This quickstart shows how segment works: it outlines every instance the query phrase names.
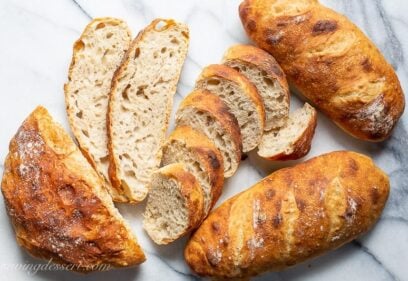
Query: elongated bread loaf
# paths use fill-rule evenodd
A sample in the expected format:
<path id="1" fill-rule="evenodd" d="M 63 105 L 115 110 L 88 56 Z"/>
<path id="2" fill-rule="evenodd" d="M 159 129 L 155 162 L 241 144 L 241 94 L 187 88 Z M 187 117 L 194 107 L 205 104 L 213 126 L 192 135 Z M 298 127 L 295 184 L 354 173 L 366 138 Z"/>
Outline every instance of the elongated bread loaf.
<path id="1" fill-rule="evenodd" d="M 247 34 L 260 47 L 271 53 L 282 67 L 291 83 L 316 106 L 320 109 L 340 127 L 351 135 L 360 139 L 370 141 L 381 141 L 389 136 L 403 112 L 405 104 L 404 96 L 398 78 L 393 69 L 380 52 L 361 30 L 352 23 L 345 17 L 321 5 L 315 0 L 244 0 L 240 6 L 240 16 Z"/>
<path id="2" fill-rule="evenodd" d="M 98 173 L 105 179 L 106 185 L 114 200 L 123 201 L 122 195 L 110 185 L 108 173 L 109 162 L 108 149 L 108 137 L 106 127 L 106 120 L 111 82 L 114 73 L 131 43 L 131 35 L 127 24 L 119 19 L 109 18 L 99 18 L 93 20 L 85 29 L 81 36 L 74 44 L 72 60 L 69 71 L 68 80 L 64 88 L 67 113 L 70 125 L 81 150 Z"/>
<path id="3" fill-rule="evenodd" d="M 213 142 L 205 135 L 187 126 L 178 126 L 171 134 L 163 148 L 163 155 L 162 164 L 167 165 L 173 163 L 183 163 L 187 170 L 193 174 L 198 181 L 203 190 L 204 198 L 204 216 L 206 217 L 211 209 L 219 198 L 221 194 L 224 182 L 224 172 L 222 155 Z"/>
<path id="4" fill-rule="evenodd" d="M 10 151 L 5 162 L 5 169 L 1 186 L 7 209 L 15 230 L 17 242 L 31 254 L 36 257 L 67 265 L 74 271 L 87 271 L 96 270 L 98 265 L 119 267 L 135 265 L 143 262 L 146 258 L 127 224 L 114 206 L 111 198 L 104 187 L 104 182 L 84 157 L 64 130 L 52 120 L 45 108 L 38 107 L 24 122 L 10 143 Z"/>
<path id="5" fill-rule="evenodd" d="M 389 194 L 389 179 L 367 156 L 351 152 L 342 151 L 329 153 L 312 159 L 296 166 L 275 172 L 249 189 L 226 201 L 205 220 L 189 241 L 185 250 L 185 259 L 192 269 L 199 274 L 205 276 L 231 278 L 252 276 L 269 270 L 281 270 L 341 246 L 369 230 L 379 218 Z"/>
<path id="6" fill-rule="evenodd" d="M 285 125 L 288 118 L 289 112 L 290 95 L 288 86 L 284 72 L 274 58 L 268 53 L 261 49 L 254 46 L 246 45 L 234 45 L 227 50 L 223 58 L 223 63 L 228 66 L 232 67 L 246 76 L 256 87 L 263 100 L 265 108 L 265 131 L 282 127 Z"/>
<path id="7" fill-rule="evenodd" d="M 239 124 L 242 138 L 243 152 L 247 152 L 255 148 L 259 143 L 263 133 L 265 121 L 265 112 L 263 100 L 259 94 L 255 85 L 250 82 L 245 76 L 234 69 L 224 65 L 218 65 L 214 64 L 204 68 L 196 82 L 195 88 L 208 90 L 212 93 L 220 97 L 228 107 L 230 111 L 236 118 Z"/>
<path id="8" fill-rule="evenodd" d="M 221 153 L 223 158 L 224 168 L 224 176 L 229 177 L 233 175 L 237 169 L 241 160 L 242 150 L 242 145 L 240 129 L 237 120 L 229 111 L 229 109 L 219 97 L 206 90 L 195 90 L 186 97 L 182 102 L 176 114 L 176 122 L 177 126 L 189 126 L 202 133 L 212 140 Z"/>
<path id="9" fill-rule="evenodd" d="M 150 187 L 143 223 L 144 228 L 155 243 L 160 244 L 167 244 L 179 238 L 198 226 L 204 217 L 204 194 L 197 180 L 187 169 L 184 164 L 178 163 L 174 163 L 161 168 L 153 174 Z"/>
<path id="10" fill-rule="evenodd" d="M 147 187 L 152 173 L 159 167 L 162 155 L 161 148 L 164 143 L 174 96 L 182 67 L 187 53 L 189 38 L 188 29 L 186 25 L 170 20 L 157 19 L 144 29 L 134 40 L 123 62 L 113 78 L 109 104 L 108 125 L 110 161 L 109 174 L 113 185 L 131 202 L 139 202 L 144 199 L 148 191 Z"/>

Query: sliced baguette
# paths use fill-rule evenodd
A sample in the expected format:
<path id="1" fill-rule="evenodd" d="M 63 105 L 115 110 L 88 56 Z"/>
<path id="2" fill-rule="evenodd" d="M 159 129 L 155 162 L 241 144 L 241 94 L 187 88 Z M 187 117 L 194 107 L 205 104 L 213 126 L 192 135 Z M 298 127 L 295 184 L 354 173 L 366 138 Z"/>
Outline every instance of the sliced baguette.
<path id="1" fill-rule="evenodd" d="M 5 169 L 1 185 L 7 209 L 14 227 L 18 243 L 31 254 L 36 257 L 67 265 L 69 269 L 77 271 L 89 271 L 98 269 L 98 265 L 119 267 L 135 265 L 143 262 L 145 257 L 129 227 L 115 207 L 110 196 L 104 187 L 104 182 L 78 149 L 65 131 L 54 121 L 45 108 L 39 106 L 24 122 L 10 143 L 10 151 L 5 162 Z"/>
<path id="2" fill-rule="evenodd" d="M 220 196 L 222 191 L 224 180 L 224 172 L 222 156 L 220 152 L 209 138 L 203 134 L 192 128 L 187 126 L 179 126 L 172 132 L 163 148 L 163 153 L 162 164 L 166 165 L 179 162 L 184 164 L 188 171 L 194 175 L 203 190 L 204 198 L 204 216 L 205 218 Z"/>
<path id="3" fill-rule="evenodd" d="M 157 169 L 160 164 L 162 154 L 161 149 L 164 142 L 175 92 L 182 67 L 187 52 L 189 39 L 188 30 L 186 25 L 170 20 L 156 19 L 139 34 L 132 43 L 121 66 L 117 71 L 113 79 L 109 105 L 108 124 L 110 160 L 109 174 L 113 185 L 120 190 L 129 202 L 139 202 L 144 199 L 148 191 L 147 184 L 149 183 L 151 174 Z"/>
<path id="4" fill-rule="evenodd" d="M 204 206 L 204 197 L 199 183 L 183 164 L 179 163 L 174 163 L 160 169 L 153 174 L 145 212 L 144 213 L 143 227 L 155 243 L 160 244 L 167 244 L 175 240 L 184 235 L 189 231 L 199 226 L 203 218 Z"/>
<path id="5" fill-rule="evenodd" d="M 223 63 L 228 66 L 232 67 L 247 77 L 257 88 L 259 93 L 262 97 L 264 102 L 266 118 L 265 127 L 266 131 L 279 128 L 284 126 L 289 116 L 289 110 L 290 96 L 288 84 L 283 71 L 277 62 L 270 54 L 259 48 L 248 45 L 235 45 L 228 49 L 223 58 Z"/>
<path id="6" fill-rule="evenodd" d="M 111 186 L 108 174 L 109 161 L 107 144 L 108 140 L 106 126 L 106 119 L 111 81 L 114 74 L 131 42 L 131 35 L 127 24 L 119 19 L 109 18 L 99 18 L 93 20 L 85 29 L 81 36 L 74 44 L 72 61 L 69 69 L 68 80 L 64 88 L 67 114 L 71 128 L 80 148 L 88 160 L 105 181 L 106 185 L 114 200 L 123 201 L 118 191 Z"/>
<path id="7" fill-rule="evenodd" d="M 259 143 L 263 133 L 265 121 L 265 112 L 262 98 L 259 94 L 255 86 L 243 75 L 234 69 L 224 65 L 214 65 L 216 64 L 205 67 L 200 76 L 196 82 L 195 89 L 206 89 L 220 97 L 226 104 L 229 107 L 230 111 L 237 119 L 241 132 L 243 148 L 243 152 L 247 152 L 255 148 Z"/>
<path id="8" fill-rule="evenodd" d="M 195 90 L 186 97 L 182 102 L 176 114 L 176 122 L 177 126 L 189 126 L 201 132 L 211 139 L 222 154 L 224 166 L 224 176 L 229 177 L 234 174 L 240 162 L 242 153 L 242 146 L 241 135 L 238 123 L 236 119 L 229 111 L 229 109 L 219 97 L 206 90 Z"/>
<path id="9" fill-rule="evenodd" d="M 310 151 L 311 145 L 317 122 L 317 114 L 315 109 L 306 102 L 302 108 L 298 109 L 291 114 L 287 123 L 284 127 L 274 130 L 265 133 L 259 146 L 258 155 L 269 160 L 293 160 L 298 159 L 306 155 Z"/>

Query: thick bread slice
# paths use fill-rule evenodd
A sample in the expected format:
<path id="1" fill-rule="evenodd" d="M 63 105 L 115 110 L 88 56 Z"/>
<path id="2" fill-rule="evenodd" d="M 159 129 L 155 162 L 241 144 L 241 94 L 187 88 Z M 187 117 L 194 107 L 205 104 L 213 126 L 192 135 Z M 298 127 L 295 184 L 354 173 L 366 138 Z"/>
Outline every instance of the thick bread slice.
<path id="1" fill-rule="evenodd" d="M 189 231 L 199 226 L 203 218 L 204 208 L 204 196 L 201 188 L 198 182 L 182 163 L 175 163 L 162 168 L 153 174 L 146 208 L 144 215 L 143 226 L 154 242 L 158 244 L 167 244 L 175 240 L 184 235 Z"/>
<path id="2" fill-rule="evenodd" d="M 291 160 L 298 159 L 306 155 L 310 150 L 317 122 L 317 114 L 315 109 L 307 103 L 302 108 L 298 109 L 291 114 L 287 123 L 284 127 L 274 130 L 265 133 L 259 146 L 258 155 L 269 160 Z"/>
<path id="3" fill-rule="evenodd" d="M 98 173 L 104 178 L 109 191 L 114 200 L 120 201 L 124 200 L 116 189 L 112 188 L 109 179 L 108 173 L 109 161 L 107 144 L 108 140 L 106 126 L 106 119 L 111 81 L 114 74 L 131 42 L 131 35 L 127 24 L 119 19 L 109 18 L 99 18 L 93 20 L 85 29 L 81 36 L 74 44 L 72 61 L 69 69 L 68 80 L 64 87 L 66 108 L 70 125 L 81 150 Z"/>
<path id="4" fill-rule="evenodd" d="M 241 135 L 238 123 L 236 119 L 229 111 L 229 109 L 219 97 L 206 90 L 195 90 L 186 97 L 182 102 L 176 114 L 176 122 L 177 126 L 189 126 L 205 134 L 208 138 L 212 140 L 221 153 L 223 158 L 224 168 L 224 176 L 229 177 L 234 174 L 240 162 L 242 153 L 242 146 Z"/>
<path id="5" fill-rule="evenodd" d="M 205 218 L 220 196 L 222 191 L 224 180 L 224 171 L 222 155 L 211 140 L 207 136 L 188 126 L 179 126 L 172 132 L 163 148 L 163 155 L 162 164 L 166 165 L 179 162 L 184 164 L 188 171 L 194 175 L 203 190 L 204 198 L 204 216 Z"/>
<path id="6" fill-rule="evenodd" d="M 143 262 L 146 258 L 127 224 L 114 206 L 111 198 L 105 189 L 103 181 L 78 149 L 65 131 L 53 121 L 45 108 L 38 107 L 24 122 L 10 143 L 10 151 L 5 162 L 5 169 L 2 181 L 2 190 L 8 212 L 15 230 L 17 242 L 33 256 L 68 265 L 74 271 L 90 271 L 103 264 L 118 267 L 135 265 Z"/>
<path id="7" fill-rule="evenodd" d="M 108 123 L 110 162 L 109 174 L 113 185 L 120 189 L 129 202 L 140 202 L 145 198 L 150 177 L 160 164 L 162 154 L 161 147 L 164 142 L 175 92 L 182 67 L 188 49 L 189 35 L 187 26 L 172 20 L 157 19 L 144 29 L 133 42 L 122 64 L 113 78 L 109 107 Z"/>
<path id="8" fill-rule="evenodd" d="M 223 63 L 228 66 L 232 67 L 246 76 L 257 88 L 259 93 L 262 97 L 264 102 L 266 119 L 265 124 L 265 131 L 278 128 L 283 127 L 288 119 L 289 113 L 290 94 L 288 84 L 284 72 L 274 58 L 270 54 L 259 48 L 248 45 L 236 45 L 229 48 L 225 54 L 223 59 Z"/>
<path id="9" fill-rule="evenodd" d="M 265 121 L 265 111 L 263 101 L 256 88 L 246 77 L 234 69 L 224 65 L 211 65 L 204 68 L 200 76 L 196 82 L 195 89 L 206 89 L 220 97 L 226 104 L 229 108 L 231 113 L 237 118 L 241 132 L 243 147 L 243 152 L 247 152 L 255 148 L 259 143 L 263 133 Z"/>

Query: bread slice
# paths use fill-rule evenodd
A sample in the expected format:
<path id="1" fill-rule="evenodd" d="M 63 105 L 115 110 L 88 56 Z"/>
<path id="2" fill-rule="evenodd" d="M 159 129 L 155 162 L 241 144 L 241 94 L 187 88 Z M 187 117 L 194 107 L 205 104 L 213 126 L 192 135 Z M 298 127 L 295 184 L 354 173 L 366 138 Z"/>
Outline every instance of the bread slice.
<path id="1" fill-rule="evenodd" d="M 115 207 L 110 196 L 104 187 L 104 183 L 64 130 L 52 120 L 46 109 L 38 107 L 24 122 L 10 143 L 10 150 L 5 162 L 5 169 L 1 186 L 7 209 L 15 230 L 17 242 L 33 256 L 68 265 L 70 269 L 78 271 L 89 271 L 97 269 L 98 265 L 121 267 L 134 265 L 142 263 L 145 259 L 144 255 L 129 227 Z"/>
<path id="2" fill-rule="evenodd" d="M 228 49 L 223 58 L 223 63 L 228 66 L 232 67 L 247 77 L 257 88 L 259 93 L 262 97 L 264 102 L 266 118 L 265 127 L 266 131 L 283 127 L 287 121 L 289 114 L 289 110 L 290 94 L 288 84 L 286 80 L 284 72 L 274 58 L 270 54 L 259 48 L 248 45 L 235 45 Z"/>
<path id="3" fill-rule="evenodd" d="M 110 184 L 108 173 L 109 161 L 107 144 L 108 140 L 106 126 L 106 119 L 111 81 L 114 74 L 131 42 L 131 35 L 127 24 L 119 19 L 111 18 L 96 18 L 88 24 L 81 36 L 74 44 L 72 61 L 69 69 L 68 80 L 64 87 L 65 93 L 66 108 L 70 125 L 81 150 L 92 165 L 103 178 L 114 200 L 123 201 L 122 196 Z"/>
<path id="4" fill-rule="evenodd" d="M 179 126 L 172 132 L 163 148 L 163 155 L 162 164 L 166 165 L 179 162 L 184 164 L 188 171 L 194 175 L 203 190 L 204 198 L 204 216 L 206 217 L 220 196 L 222 191 L 224 180 L 224 172 L 222 155 L 213 143 L 207 136 L 188 126 Z"/>
<path id="5" fill-rule="evenodd" d="M 237 118 L 241 132 L 243 147 L 243 152 L 247 152 L 255 148 L 259 143 L 263 134 L 265 119 L 265 113 L 263 101 L 256 88 L 246 77 L 230 67 L 223 65 L 208 65 L 202 72 L 195 85 L 196 89 L 206 89 L 220 97 L 226 104 L 229 108 L 231 113 Z"/>
<path id="6" fill-rule="evenodd" d="M 143 227 L 155 243 L 160 244 L 167 244 L 186 234 L 190 230 L 196 228 L 203 219 L 204 203 L 204 197 L 199 183 L 183 164 L 179 163 L 175 163 L 162 168 L 153 174 L 148 198 L 146 208 L 144 214 Z"/>
<path id="7" fill-rule="evenodd" d="M 161 148 L 165 140 L 165 134 L 167 130 L 174 96 L 182 67 L 187 53 L 189 38 L 188 29 L 186 25 L 170 20 L 156 19 L 137 36 L 132 43 L 121 66 L 116 72 L 112 82 L 112 88 L 110 96 L 108 123 L 110 162 L 109 174 L 113 185 L 120 190 L 129 202 L 139 202 L 144 199 L 148 191 L 147 185 L 150 181 L 151 174 L 159 167 L 162 155 Z"/>
<path id="8" fill-rule="evenodd" d="M 310 150 L 317 122 L 317 114 L 315 109 L 307 103 L 302 108 L 298 109 L 291 114 L 287 123 L 284 127 L 274 130 L 265 133 L 259 146 L 258 155 L 269 160 L 293 160 L 298 159 L 306 155 Z"/>
<path id="9" fill-rule="evenodd" d="M 242 147 L 241 134 L 237 120 L 229 111 L 229 109 L 219 97 L 206 90 L 195 90 L 186 97 L 182 102 L 176 114 L 176 126 L 189 126 L 202 133 L 212 140 L 221 153 L 223 158 L 224 168 L 224 176 L 229 177 L 234 174 L 240 162 L 242 153 Z"/>

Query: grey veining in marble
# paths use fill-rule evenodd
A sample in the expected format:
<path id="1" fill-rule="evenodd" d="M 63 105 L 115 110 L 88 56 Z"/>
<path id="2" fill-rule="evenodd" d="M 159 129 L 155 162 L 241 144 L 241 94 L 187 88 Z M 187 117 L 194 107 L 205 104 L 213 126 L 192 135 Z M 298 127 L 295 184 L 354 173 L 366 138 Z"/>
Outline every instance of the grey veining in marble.
<path id="1" fill-rule="evenodd" d="M 191 41 L 189 52 L 175 98 L 174 109 L 178 106 L 183 97 L 189 93 L 202 67 L 220 60 L 225 50 L 232 44 L 249 42 L 240 24 L 237 9 L 240 0 L 117 0 L 71 0 L 45 1 L 0 0 L 0 119 L 1 123 L 0 138 L 0 162 L 4 163 L 9 141 L 25 117 L 39 104 L 43 104 L 64 127 L 68 129 L 63 97 L 63 85 L 66 80 L 68 66 L 71 58 L 72 45 L 92 17 L 113 16 L 125 19 L 132 28 L 134 35 L 156 17 L 171 17 L 187 23 L 190 28 Z M 388 203 L 381 219 L 372 231 L 355 241 L 333 252 L 282 272 L 264 274 L 254 280 L 368 280 L 372 281 L 389 280 L 408 280 L 408 118 L 406 113 L 395 130 L 393 136 L 386 142 L 374 144 L 356 140 L 346 135 L 324 116 L 319 113 L 317 130 L 312 149 L 306 159 L 329 151 L 345 149 L 361 152 L 373 157 L 376 163 L 390 175 L 392 190 Z M 4 202 L 0 199 L 0 280 L 201 280 L 188 269 L 183 260 L 182 253 L 187 237 L 169 246 L 155 246 L 141 228 L 141 214 L 144 208 L 144 203 L 134 207 L 119 205 L 119 209 L 129 221 L 147 255 L 147 262 L 137 268 L 83 275 L 67 272 L 50 272 L 44 271 L 33 274 L 20 270 L 11 269 L 6 266 L 21 263 L 42 263 L 29 256 L 17 246 L 12 228 L 5 211 Z M 404 0 L 321 0 L 324 4 L 346 15 L 364 31 L 376 44 L 398 73 L 403 89 L 408 90 L 408 65 L 406 58 L 408 51 L 408 2 Z M 275 164 L 259 159 L 254 153 L 250 153 L 248 158 L 242 163 L 237 174 L 227 181 L 220 203 L 238 192 L 247 188 L 272 171 L 299 162 L 295 161 Z M 292 94 L 292 108 L 299 107 L 303 100 Z M 1 174 L 4 166 L 0 164 Z"/>

